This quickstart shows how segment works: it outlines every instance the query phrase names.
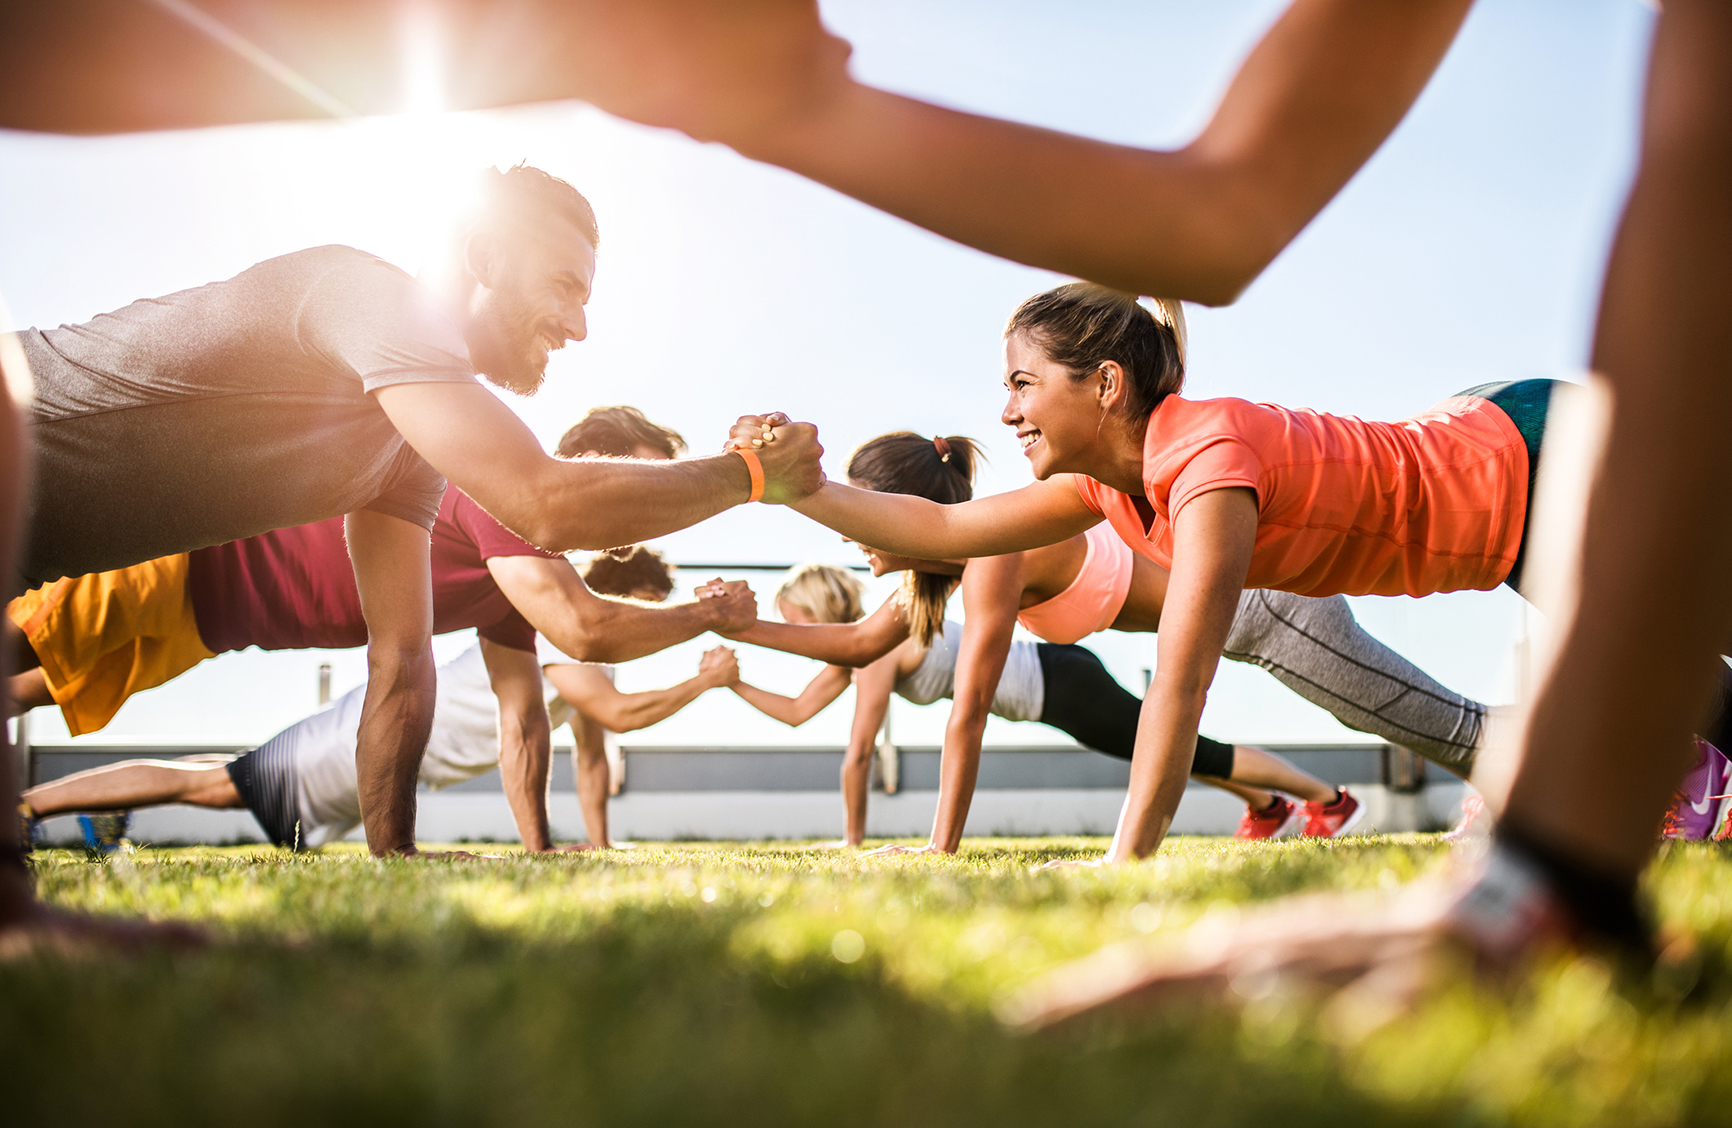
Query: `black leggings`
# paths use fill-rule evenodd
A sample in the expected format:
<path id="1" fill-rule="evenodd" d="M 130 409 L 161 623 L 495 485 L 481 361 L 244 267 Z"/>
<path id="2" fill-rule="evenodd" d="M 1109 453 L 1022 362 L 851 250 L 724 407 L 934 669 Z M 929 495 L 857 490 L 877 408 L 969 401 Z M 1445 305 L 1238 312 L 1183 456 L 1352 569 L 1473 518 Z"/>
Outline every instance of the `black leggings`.
<path id="1" fill-rule="evenodd" d="M 1093 652 L 1080 646 L 1040 643 L 1036 645 L 1044 682 L 1044 704 L 1040 721 L 1061 730 L 1089 748 L 1127 761 L 1132 759 L 1142 702 L 1118 683 Z M 1230 779 L 1234 765 L 1234 747 L 1199 735 L 1191 774 Z"/>

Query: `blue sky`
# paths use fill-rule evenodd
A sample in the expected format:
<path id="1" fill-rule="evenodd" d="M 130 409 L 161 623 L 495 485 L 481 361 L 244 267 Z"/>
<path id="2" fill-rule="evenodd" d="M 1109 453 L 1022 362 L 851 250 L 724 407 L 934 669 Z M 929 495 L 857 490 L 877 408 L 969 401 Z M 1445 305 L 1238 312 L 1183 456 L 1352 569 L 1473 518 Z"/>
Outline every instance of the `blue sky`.
<path id="1" fill-rule="evenodd" d="M 489 114 L 266 126 L 92 140 L 0 133 L 0 286 L 16 326 L 74 322 L 129 301 L 228 276 L 261 259 L 319 243 L 352 243 L 414 270 L 429 253 L 470 169 L 525 159 L 573 181 L 595 202 L 603 239 L 588 341 L 555 355 L 543 393 L 511 404 L 549 442 L 591 404 L 637 403 L 708 450 L 739 412 L 779 409 L 818 423 L 833 474 L 857 443 L 892 428 L 977 436 L 989 451 L 980 492 L 1016 488 L 1029 475 L 1000 423 L 999 328 L 1017 301 L 1059 279 L 954 245 L 792 175 L 671 134 L 624 124 L 579 104 L 559 104 Z M 1631 167 L 1650 10 L 1632 0 L 1482 0 L 1436 79 L 1384 150 L 1233 308 L 1192 310 L 1191 396 L 1231 395 L 1377 418 L 1399 418 L 1474 383 L 1531 376 L 1575 377 L 1586 363 L 1600 269 Z M 1203 123 L 1240 59 L 1282 6 L 1262 0 L 1211 3 L 851 0 L 823 5 L 827 21 L 856 44 L 855 67 L 866 80 L 949 104 L 1129 143 L 1178 145 Z M 259 741 L 311 708 L 318 662 L 333 662 L 339 688 L 362 678 L 359 654 L 251 653 L 222 658 L 128 705 L 104 737 Z M 1521 601 L 1502 592 L 1354 601 L 1366 626 L 1460 691 L 1507 701 Z M 674 560 L 757 562 L 858 559 L 831 534 L 789 512 L 754 506 L 663 541 Z M 1259 672 L 1225 663 L 1203 727 L 1223 740 L 1336 740 L 1343 730 Z M 846 702 L 796 734 L 757 720 L 729 695 L 715 694 L 638 740 L 837 743 L 846 735 Z M 1103 634 L 1092 643 L 1133 689 L 1153 659 L 1153 639 Z M 623 668 L 622 687 L 663 685 L 690 673 L 699 643 Z M 813 670 L 808 663 L 744 649 L 747 677 L 790 690 Z M 899 738 L 937 740 L 944 712 L 898 707 Z M 1050 729 L 995 724 L 993 741 L 1048 743 Z M 59 721 L 39 714 L 33 731 L 51 739 Z"/>

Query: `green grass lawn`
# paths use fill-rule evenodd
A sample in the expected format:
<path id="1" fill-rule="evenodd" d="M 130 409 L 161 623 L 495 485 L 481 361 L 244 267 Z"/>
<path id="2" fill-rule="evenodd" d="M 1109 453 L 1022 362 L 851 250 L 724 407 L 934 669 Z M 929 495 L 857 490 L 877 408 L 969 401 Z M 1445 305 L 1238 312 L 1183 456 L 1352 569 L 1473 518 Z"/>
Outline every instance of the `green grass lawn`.
<path id="1" fill-rule="evenodd" d="M 1325 1039 L 1309 1005 L 1270 1000 L 1241 1010 L 1191 1008 L 1032 1037 L 1008 1031 L 993 1018 L 993 1002 L 1054 964 L 1122 940 L 1295 890 L 1393 887 L 1445 861 L 1434 836 L 1406 836 L 1244 845 L 1220 839 L 1176 839 L 1152 862 L 1115 871 L 1029 872 L 1036 862 L 1105 846 L 1099 839 L 971 840 L 957 858 L 877 862 L 795 846 L 685 844 L 459 865 L 372 861 L 350 850 L 297 858 L 260 848 L 146 850 L 100 862 L 68 850 L 38 853 L 38 887 L 49 902 L 85 910 L 205 923 L 221 941 L 206 953 L 115 959 L 36 958 L 0 966 L 0 1045 L 13 1124 L 472 1125 L 612 1124 L 1011 1125 L 1604 1124 L 1626 1126 L 1732 1122 L 1732 856 L 1714 846 L 1672 846 L 1649 878 L 1668 928 L 1695 937 L 1698 954 L 1657 981 L 1617 984 L 1596 961 L 1552 966 L 1511 1002 L 1464 984 L 1443 989 L 1409 1015 L 1357 1040 Z"/>

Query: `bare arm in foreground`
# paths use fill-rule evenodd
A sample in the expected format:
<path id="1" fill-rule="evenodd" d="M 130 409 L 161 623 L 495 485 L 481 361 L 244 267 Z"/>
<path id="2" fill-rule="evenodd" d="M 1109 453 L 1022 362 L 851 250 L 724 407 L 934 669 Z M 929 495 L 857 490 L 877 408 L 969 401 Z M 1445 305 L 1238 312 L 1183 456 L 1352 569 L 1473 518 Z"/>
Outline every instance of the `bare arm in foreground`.
<path id="1" fill-rule="evenodd" d="M 1396 127 L 1435 71 L 1467 14 L 1471 0 L 1297 0 L 1246 57 L 1209 123 L 1191 143 L 1171 152 L 1121 146 L 946 109 L 859 84 L 846 74 L 846 45 L 826 33 L 810 0 L 726 6 L 725 13 L 692 0 L 643 0 L 631 5 L 590 4 L 573 18 L 586 34 L 573 41 L 574 92 L 617 114 L 730 144 L 747 156 L 781 165 L 957 241 L 995 254 L 1137 292 L 1221 304 L 1232 301 L 1340 190 Z"/>

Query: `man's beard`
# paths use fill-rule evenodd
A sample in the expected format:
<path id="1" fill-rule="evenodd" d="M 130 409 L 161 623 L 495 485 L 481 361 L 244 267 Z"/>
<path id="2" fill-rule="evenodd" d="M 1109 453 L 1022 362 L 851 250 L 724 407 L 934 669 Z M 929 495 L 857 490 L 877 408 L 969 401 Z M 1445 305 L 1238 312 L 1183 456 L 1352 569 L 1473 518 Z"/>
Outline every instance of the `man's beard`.
<path id="1" fill-rule="evenodd" d="M 523 396 L 535 395 L 545 381 L 546 339 L 542 332 L 547 324 L 516 291 L 495 290 L 490 292 L 480 316 L 484 328 L 480 341 L 471 342 L 472 359 L 477 370 L 492 383 Z"/>

